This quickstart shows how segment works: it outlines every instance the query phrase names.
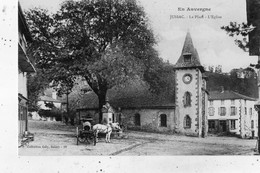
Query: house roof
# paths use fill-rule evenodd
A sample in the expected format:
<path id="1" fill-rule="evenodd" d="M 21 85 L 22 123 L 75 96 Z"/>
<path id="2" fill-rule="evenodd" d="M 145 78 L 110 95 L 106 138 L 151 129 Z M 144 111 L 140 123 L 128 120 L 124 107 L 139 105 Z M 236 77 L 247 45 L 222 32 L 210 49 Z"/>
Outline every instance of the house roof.
<path id="1" fill-rule="evenodd" d="M 200 70 L 204 72 L 205 71 L 202 65 L 201 65 L 198 53 L 193 44 L 191 36 L 189 32 L 188 31 L 184 42 L 184 43 L 181 55 L 178 60 L 176 64 L 175 65 L 175 69 L 188 68 L 199 68 Z M 185 62 L 184 60 L 184 56 L 187 55 L 191 55 L 191 61 L 189 62 Z"/>
<path id="2" fill-rule="evenodd" d="M 21 7 L 19 0 L 18 2 L 18 24 L 19 30 L 21 30 L 25 36 L 27 41 L 31 41 L 30 42 L 32 41 L 32 37 L 30 33 L 30 31 L 26 22 L 26 20 L 24 16 L 23 11 Z"/>
<path id="3" fill-rule="evenodd" d="M 235 99 L 242 99 L 255 101 L 258 99 L 250 97 L 249 97 L 238 93 L 233 91 L 225 90 L 223 92 L 217 91 L 210 91 L 209 94 L 209 100 L 220 100 Z"/>
<path id="4" fill-rule="evenodd" d="M 127 87 L 119 89 L 115 89 L 115 88 L 108 90 L 107 95 L 109 102 L 110 105 L 114 108 L 119 108 L 119 107 L 123 109 L 130 108 L 174 108 L 175 106 L 174 100 L 174 96 L 173 92 L 166 92 L 158 94 L 154 94 L 149 91 L 148 87 L 140 86 L 127 86 Z M 79 109 L 97 109 L 98 107 L 98 98 L 96 94 L 93 92 L 89 92 L 91 93 L 86 94 L 84 98 L 81 102 L 81 107 L 80 105 Z"/>
<path id="5" fill-rule="evenodd" d="M 51 98 L 51 97 L 44 95 L 45 96 L 40 96 L 39 99 L 41 101 L 53 102 L 60 103 L 64 103 L 64 101 Z"/>

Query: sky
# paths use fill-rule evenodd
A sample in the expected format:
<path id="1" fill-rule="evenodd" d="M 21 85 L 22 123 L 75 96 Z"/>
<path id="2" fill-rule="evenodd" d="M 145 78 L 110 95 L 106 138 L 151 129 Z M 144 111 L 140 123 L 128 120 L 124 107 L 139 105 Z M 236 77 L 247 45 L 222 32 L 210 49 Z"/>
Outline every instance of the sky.
<path id="1" fill-rule="evenodd" d="M 228 72 L 234 68 L 244 68 L 248 67 L 250 63 L 257 63 L 257 56 L 249 56 L 248 52 L 245 52 L 234 43 L 234 38 L 228 36 L 225 31 L 220 29 L 221 26 L 228 25 L 230 21 L 235 21 L 239 23 L 246 22 L 246 0 L 138 0 L 139 4 L 144 7 L 145 12 L 146 12 L 155 35 L 158 41 L 156 48 L 158 50 L 160 57 L 169 62 L 175 64 L 181 53 L 182 48 L 187 30 L 191 33 L 192 40 L 195 47 L 198 51 L 202 65 L 207 67 L 210 65 L 216 66 L 221 65 L 224 72 Z M 52 12 L 59 10 L 59 4 L 64 0 L 19 0 L 24 11 L 34 7 L 40 7 L 45 8 Z M 207 8 L 211 10 L 203 12 L 201 11 L 187 11 L 189 8 Z M 174 18 L 175 15 L 184 15 L 184 18 Z M 180 7 L 185 11 L 179 11 Z M 209 17 L 207 16 L 213 16 L 216 18 Z M 197 18 L 203 16 L 202 18 Z"/>

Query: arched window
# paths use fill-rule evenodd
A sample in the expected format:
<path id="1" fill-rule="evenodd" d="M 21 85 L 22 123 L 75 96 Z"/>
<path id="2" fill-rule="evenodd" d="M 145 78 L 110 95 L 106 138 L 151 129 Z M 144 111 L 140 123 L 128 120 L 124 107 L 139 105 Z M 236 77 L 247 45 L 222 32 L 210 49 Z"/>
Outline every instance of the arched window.
<path id="1" fill-rule="evenodd" d="M 140 114 L 136 113 L 134 117 L 134 122 L 136 126 L 140 126 L 141 124 L 140 118 Z"/>
<path id="2" fill-rule="evenodd" d="M 191 93 L 189 92 L 185 92 L 184 97 L 184 106 L 186 107 L 187 106 L 191 106 Z"/>
<path id="3" fill-rule="evenodd" d="M 167 127 L 167 115 L 165 114 L 161 114 L 160 117 L 160 126 L 163 127 Z"/>
<path id="4" fill-rule="evenodd" d="M 191 128 L 191 119 L 189 115 L 186 115 L 184 118 L 184 128 Z"/>

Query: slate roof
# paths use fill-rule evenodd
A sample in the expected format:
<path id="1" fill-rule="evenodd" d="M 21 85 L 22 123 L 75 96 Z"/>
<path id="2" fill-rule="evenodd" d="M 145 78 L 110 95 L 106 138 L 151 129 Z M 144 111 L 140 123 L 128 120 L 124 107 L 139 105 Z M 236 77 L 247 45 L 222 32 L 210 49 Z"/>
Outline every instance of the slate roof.
<path id="1" fill-rule="evenodd" d="M 119 107 L 123 109 L 130 108 L 174 108 L 175 106 L 174 99 L 174 95 L 173 90 L 171 93 L 167 92 L 162 93 L 157 95 L 150 92 L 147 87 L 141 86 L 127 86 L 129 87 L 118 89 L 112 89 L 108 90 L 107 95 L 109 102 L 112 107 L 117 109 Z M 81 107 L 80 105 L 79 109 L 97 109 L 98 107 L 98 99 L 97 95 L 93 92 L 90 92 L 84 96 L 84 98 L 81 102 Z"/>
<path id="2" fill-rule="evenodd" d="M 255 101 L 258 99 L 250 97 L 249 97 L 238 93 L 233 91 L 225 90 L 223 91 L 225 92 L 215 91 L 210 91 L 209 94 L 209 100 L 220 100 L 235 99 L 243 99 L 248 100 Z"/>
<path id="3" fill-rule="evenodd" d="M 203 72 L 205 71 L 202 65 L 201 65 L 198 53 L 193 44 L 191 36 L 189 32 L 188 31 L 184 42 L 184 43 L 181 55 L 178 60 L 176 64 L 175 63 L 175 67 L 176 69 L 185 68 L 198 68 Z M 188 55 L 189 53 L 191 56 L 191 62 L 185 62 L 184 59 L 184 55 Z"/>

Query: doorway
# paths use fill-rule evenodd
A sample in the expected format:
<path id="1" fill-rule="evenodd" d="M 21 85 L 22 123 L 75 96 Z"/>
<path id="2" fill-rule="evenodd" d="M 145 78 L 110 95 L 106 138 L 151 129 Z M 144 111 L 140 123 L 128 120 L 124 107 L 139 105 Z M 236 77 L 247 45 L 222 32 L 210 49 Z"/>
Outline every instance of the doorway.
<path id="1" fill-rule="evenodd" d="M 227 130 L 226 120 L 220 120 L 219 127 L 220 125 L 220 130 L 219 128 L 220 132 L 226 132 Z"/>

